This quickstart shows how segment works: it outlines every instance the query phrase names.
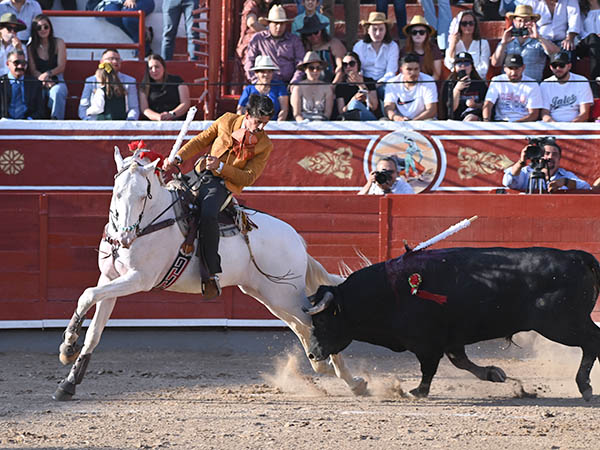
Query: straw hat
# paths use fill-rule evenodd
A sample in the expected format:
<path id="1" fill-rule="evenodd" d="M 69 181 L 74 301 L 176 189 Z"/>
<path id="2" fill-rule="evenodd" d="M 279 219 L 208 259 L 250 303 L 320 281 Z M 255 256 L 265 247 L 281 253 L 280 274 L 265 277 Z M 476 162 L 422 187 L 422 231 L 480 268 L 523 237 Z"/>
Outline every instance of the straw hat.
<path id="1" fill-rule="evenodd" d="M 312 51 L 308 51 L 305 55 L 303 59 L 302 63 L 297 65 L 297 70 L 305 70 L 308 65 L 315 63 L 320 63 L 322 71 L 327 67 L 327 63 L 321 59 L 318 52 Z"/>
<path id="2" fill-rule="evenodd" d="M 428 24 L 428 23 L 424 17 L 420 15 L 414 15 L 411 20 L 410 23 L 403 27 L 403 33 L 408 36 L 408 30 L 412 27 L 419 25 L 429 29 L 429 35 L 432 36 L 436 31 L 432 26 Z"/>
<path id="3" fill-rule="evenodd" d="M 282 23 L 292 22 L 294 19 L 288 19 L 286 12 L 284 7 L 280 5 L 274 5 L 269 11 L 267 19 L 263 17 L 259 18 L 259 23 L 265 24 L 269 22 Z"/>
<path id="4" fill-rule="evenodd" d="M 538 21 L 542 17 L 538 14 L 533 13 L 533 8 L 529 5 L 518 5 L 513 13 L 510 12 L 505 15 L 509 20 L 513 20 L 513 18 L 518 17 L 532 17 L 534 21 Z"/>
<path id="5" fill-rule="evenodd" d="M 372 25 L 385 24 L 389 27 L 392 27 L 392 22 L 386 18 L 385 13 L 381 12 L 370 12 L 367 20 L 360 21 L 360 26 L 365 27 L 368 25 Z"/>
<path id="6" fill-rule="evenodd" d="M 273 62 L 269 55 L 258 55 L 255 60 L 254 65 L 250 70 L 252 71 L 267 70 L 271 70 L 275 71 L 280 70 Z"/>
<path id="7" fill-rule="evenodd" d="M 18 19 L 14 13 L 4 13 L 0 18 L 0 27 L 7 25 L 14 25 L 18 32 L 26 29 L 27 25 L 22 21 Z"/>

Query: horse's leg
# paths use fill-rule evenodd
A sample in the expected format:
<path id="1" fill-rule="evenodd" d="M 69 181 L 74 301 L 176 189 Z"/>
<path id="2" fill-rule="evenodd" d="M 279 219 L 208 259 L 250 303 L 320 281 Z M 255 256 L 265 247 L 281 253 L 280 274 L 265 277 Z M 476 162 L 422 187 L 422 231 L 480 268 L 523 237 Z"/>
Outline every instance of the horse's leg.
<path id="1" fill-rule="evenodd" d="M 341 354 L 330 355 L 330 362 L 334 369 L 335 373 L 337 377 L 343 379 L 350 388 L 355 395 L 368 395 L 367 381 L 360 377 L 353 377 L 349 370 L 346 367 Z"/>
<path id="2" fill-rule="evenodd" d="M 85 337 L 85 342 L 80 354 L 73 365 L 67 378 L 63 379 L 53 395 L 53 399 L 61 401 L 70 400 L 75 393 L 76 385 L 81 383 L 90 360 L 93 351 L 99 342 L 103 330 L 111 314 L 116 303 L 116 297 L 98 301 L 96 304 L 96 310 Z"/>

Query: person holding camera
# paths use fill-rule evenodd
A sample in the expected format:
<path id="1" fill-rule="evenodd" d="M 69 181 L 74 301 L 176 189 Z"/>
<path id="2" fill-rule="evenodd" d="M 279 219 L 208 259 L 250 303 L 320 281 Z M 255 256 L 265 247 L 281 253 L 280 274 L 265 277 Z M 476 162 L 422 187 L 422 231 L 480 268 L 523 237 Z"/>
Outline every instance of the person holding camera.
<path id="1" fill-rule="evenodd" d="M 360 195 L 373 195 L 396 194 L 415 194 L 411 185 L 399 176 L 398 164 L 395 158 L 391 156 L 380 158 L 376 166 L 376 170 L 371 172 L 366 183 L 357 194 Z"/>
<path id="2" fill-rule="evenodd" d="M 560 51 L 559 47 L 551 41 L 545 38 L 540 35 L 536 23 L 540 18 L 540 14 L 534 14 L 531 5 L 518 5 L 513 13 L 507 13 L 506 17 L 512 21 L 512 25 L 504 31 L 502 38 L 492 55 L 491 62 L 493 66 L 497 67 L 501 65 L 504 59 L 506 54 L 519 54 L 523 59 L 526 67 L 525 71 L 525 75 L 539 82 L 542 80 L 546 62 L 546 55 L 549 56 Z"/>
<path id="3" fill-rule="evenodd" d="M 472 55 L 467 52 L 460 52 L 455 57 L 453 71 L 446 82 L 444 84 L 442 92 L 442 104 L 446 114 L 446 118 L 451 120 L 482 121 L 482 111 L 483 103 L 487 90 L 487 86 L 475 69 Z"/>
<path id="4" fill-rule="evenodd" d="M 563 152 L 553 137 L 538 139 L 530 139 L 529 144 L 521 150 L 519 160 L 505 171 L 502 182 L 505 187 L 526 192 L 538 192 L 538 189 L 531 189 L 531 179 L 536 178 L 534 173 L 539 171 L 542 185 L 542 191 L 549 193 L 567 190 L 590 190 L 590 185 L 576 176 L 575 174 L 560 167 L 560 160 Z"/>

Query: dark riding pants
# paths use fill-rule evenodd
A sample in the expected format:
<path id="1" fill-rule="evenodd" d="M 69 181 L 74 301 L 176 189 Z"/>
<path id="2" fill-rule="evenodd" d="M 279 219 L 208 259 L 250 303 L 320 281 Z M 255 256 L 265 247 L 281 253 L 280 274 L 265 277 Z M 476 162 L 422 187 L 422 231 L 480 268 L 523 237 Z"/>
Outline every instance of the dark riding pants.
<path id="1" fill-rule="evenodd" d="M 221 207 L 229 195 L 229 190 L 225 187 L 224 180 L 208 172 L 204 175 L 198 190 L 197 204 L 200 210 L 199 239 L 199 249 L 207 266 L 208 271 L 212 274 L 221 273 L 220 257 L 218 253 L 219 241 L 219 237 L 218 214 Z"/>

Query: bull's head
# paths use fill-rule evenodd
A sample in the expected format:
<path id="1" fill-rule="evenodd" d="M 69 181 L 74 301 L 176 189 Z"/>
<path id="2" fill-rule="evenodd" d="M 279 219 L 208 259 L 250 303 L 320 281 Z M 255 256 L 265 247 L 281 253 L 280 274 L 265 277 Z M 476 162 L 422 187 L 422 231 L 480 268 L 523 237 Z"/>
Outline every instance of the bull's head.
<path id="1" fill-rule="evenodd" d="M 337 354 L 348 346 L 352 341 L 350 330 L 339 309 L 338 303 L 335 298 L 337 288 L 329 286 L 320 286 L 316 293 L 308 298 L 312 305 L 310 308 L 303 307 L 304 311 L 312 316 L 313 327 L 308 350 L 308 357 L 313 360 L 320 361 L 325 359 L 332 354 Z"/>

